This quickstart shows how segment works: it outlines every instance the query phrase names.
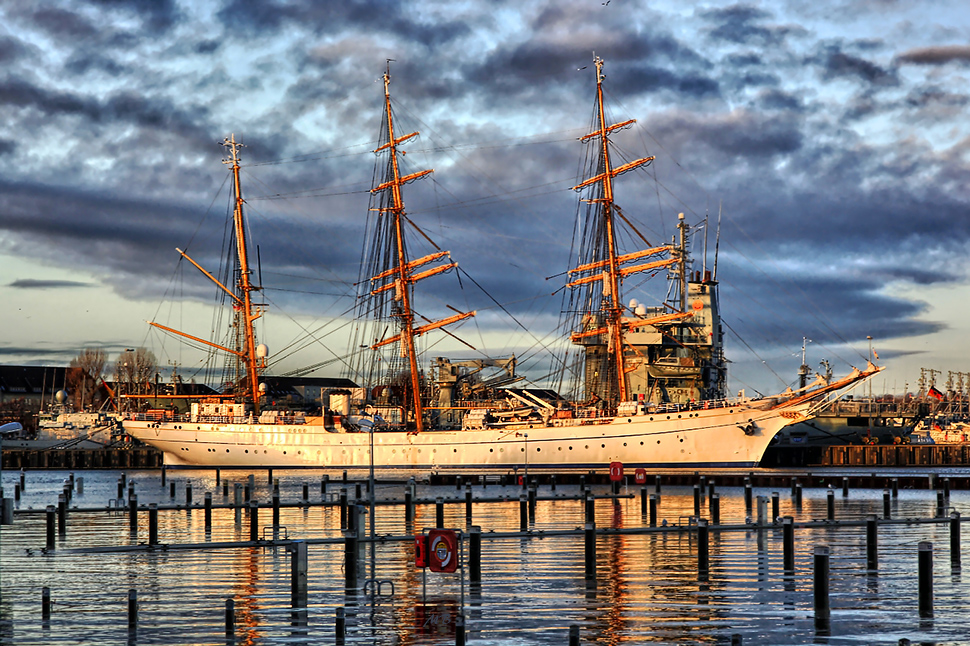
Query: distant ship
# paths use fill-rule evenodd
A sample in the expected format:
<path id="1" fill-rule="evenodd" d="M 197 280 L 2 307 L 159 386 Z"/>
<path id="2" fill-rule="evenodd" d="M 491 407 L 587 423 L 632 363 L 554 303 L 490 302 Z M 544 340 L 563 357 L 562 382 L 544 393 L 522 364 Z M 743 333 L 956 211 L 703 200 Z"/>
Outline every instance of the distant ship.
<path id="1" fill-rule="evenodd" d="M 360 329 L 357 373 L 370 385 L 358 392 L 331 397 L 332 415 L 311 416 L 264 408 L 259 384 L 266 351 L 256 341 L 252 323 L 261 315 L 250 295 L 259 288 L 251 283 L 239 173 L 238 145 L 233 138 L 225 139 L 235 186 L 234 228 L 237 254 L 234 289 L 222 287 L 232 297 L 240 339 L 237 350 L 205 341 L 239 360 L 241 379 L 223 398 L 193 403 L 189 415 L 180 416 L 161 410 L 126 415 L 123 429 L 134 437 L 164 451 L 167 464 L 223 466 L 299 466 L 437 471 L 442 470 L 509 471 L 521 468 L 595 468 L 619 461 L 630 467 L 751 467 L 758 463 L 775 434 L 787 425 L 810 418 L 833 396 L 883 370 L 870 363 L 842 379 L 769 397 L 725 397 L 726 372 L 718 307 L 716 272 L 693 271 L 687 249 L 692 230 L 681 213 L 673 242 L 621 251 L 618 228 L 626 226 L 634 238 L 646 242 L 614 200 L 614 178 L 651 163 L 653 156 L 614 166 L 609 135 L 635 122 L 608 124 L 603 108 L 603 60 L 595 58 L 596 98 L 593 130 L 581 140 L 589 146 L 590 172 L 574 189 L 582 193 L 586 207 L 576 267 L 569 271 L 567 310 L 574 315 L 570 339 L 577 348 L 583 396 L 575 402 L 527 389 L 514 389 L 514 359 L 455 362 L 439 357 L 430 376 L 424 376 L 415 339 L 476 315 L 459 311 L 444 320 L 421 323 L 414 307 L 415 283 L 456 268 L 446 250 L 411 259 L 405 240 L 405 229 L 417 228 L 405 214 L 402 186 L 433 171 L 401 174 L 402 144 L 418 134 L 396 135 L 389 91 L 390 72 L 384 73 L 384 113 L 379 148 L 384 175 L 373 188 L 374 236 L 365 257 Z M 675 293 L 655 308 L 622 298 L 623 281 L 634 274 L 641 278 L 658 273 L 671 278 Z M 499 376 L 488 380 L 471 378 L 485 367 L 499 368 Z"/>

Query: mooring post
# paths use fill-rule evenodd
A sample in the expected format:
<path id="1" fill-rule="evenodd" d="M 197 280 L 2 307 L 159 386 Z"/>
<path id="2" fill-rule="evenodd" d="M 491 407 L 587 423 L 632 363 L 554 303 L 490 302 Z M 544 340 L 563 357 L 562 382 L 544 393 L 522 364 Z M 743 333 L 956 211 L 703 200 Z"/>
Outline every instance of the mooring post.
<path id="1" fill-rule="evenodd" d="M 813 593 L 815 621 L 815 627 L 817 632 L 827 633 L 830 628 L 829 570 L 829 548 L 825 546 L 815 546 L 814 551 L 814 588 Z"/>
<path id="2" fill-rule="evenodd" d="M 309 485 L 306 481 L 302 485 L 302 500 L 306 505 L 309 501 Z"/>
<path id="3" fill-rule="evenodd" d="M 79 496 L 84 494 L 84 477 L 78 477 L 75 484 L 77 493 Z"/>
<path id="4" fill-rule="evenodd" d="M 120 476 L 117 481 L 117 493 L 116 498 L 120 500 L 124 498 L 124 485 L 123 481 Z"/>
<path id="5" fill-rule="evenodd" d="M 0 524 L 8 525 L 12 525 L 14 521 L 14 501 L 9 498 L 4 498 L 0 494 L 0 504 L 2 504 L 2 519 L 0 519 Z"/>
<path id="6" fill-rule="evenodd" d="M 898 478 L 893 477 L 891 481 L 892 497 L 897 499 L 898 495 Z"/>
<path id="7" fill-rule="evenodd" d="M 254 499 L 249 501 L 250 529 L 250 542 L 258 542 L 258 501 Z"/>
<path id="8" fill-rule="evenodd" d="M 128 590 L 128 626 L 130 632 L 137 628 L 138 614 L 137 590 L 133 588 Z"/>
<path id="9" fill-rule="evenodd" d="M 947 477 L 943 479 L 943 485 L 944 497 L 948 500 L 950 497 L 950 479 L 951 478 Z"/>
<path id="10" fill-rule="evenodd" d="M 783 543 L 783 567 L 784 571 L 790 573 L 794 572 L 795 567 L 794 558 L 794 520 L 792 516 L 787 516 L 782 519 Z"/>
<path id="11" fill-rule="evenodd" d="M 883 519 L 891 519 L 891 500 L 890 496 L 891 494 L 890 490 L 887 489 L 883 491 Z"/>
<path id="12" fill-rule="evenodd" d="M 742 646 L 743 642 L 742 639 L 742 635 L 738 634 L 731 634 L 731 646 Z"/>
<path id="13" fill-rule="evenodd" d="M 324 473 L 321 477 L 320 488 L 320 493 L 322 498 L 326 496 L 329 479 L 329 475 Z"/>
<path id="14" fill-rule="evenodd" d="M 583 493 L 584 493 L 585 518 L 585 522 L 595 522 L 595 499 L 590 489 L 586 488 Z"/>
<path id="15" fill-rule="evenodd" d="M 803 493 L 803 488 L 801 482 L 796 485 L 796 495 L 795 497 L 796 507 L 800 509 L 802 505 Z"/>
<path id="16" fill-rule="evenodd" d="M 716 480 L 712 479 L 708 482 L 708 495 L 709 497 L 713 497 L 716 492 L 716 488 L 715 481 Z"/>
<path id="17" fill-rule="evenodd" d="M 701 489 L 699 484 L 693 484 L 693 489 L 694 517 L 700 517 L 701 501 Z"/>
<path id="18" fill-rule="evenodd" d="M 640 498 L 641 516 L 646 516 L 648 507 L 648 496 L 646 484 L 640 487 Z"/>
<path id="19" fill-rule="evenodd" d="M 528 497 L 528 512 L 530 523 L 535 521 L 537 493 L 537 484 L 533 483 L 529 486 Z"/>
<path id="20" fill-rule="evenodd" d="M 658 500 L 658 496 L 655 494 L 651 494 L 649 497 L 649 523 L 650 527 L 657 527 Z"/>
<path id="21" fill-rule="evenodd" d="M 866 522 L 866 542 L 867 564 L 867 569 L 875 572 L 878 568 L 878 541 L 877 518 L 875 515 L 870 515 Z"/>
<path id="22" fill-rule="evenodd" d="M 335 609 L 335 628 L 336 646 L 345 646 L 346 633 L 345 610 L 342 606 Z"/>
<path id="23" fill-rule="evenodd" d="M 752 508 L 753 494 L 753 489 L 749 478 L 745 476 L 744 491 L 744 497 L 746 513 L 750 513 Z"/>
<path id="24" fill-rule="evenodd" d="M 595 523 L 587 522 L 584 529 L 585 539 L 585 577 L 588 587 L 590 584 L 595 585 L 596 577 L 596 548 Z"/>
<path id="25" fill-rule="evenodd" d="M 242 493 L 242 483 L 234 483 L 233 488 L 233 497 L 234 519 L 236 525 L 240 525 L 241 519 Z"/>
<path id="26" fill-rule="evenodd" d="M 58 499 L 58 534 L 65 537 L 66 533 L 67 504 L 64 494 L 59 494 Z"/>
<path id="27" fill-rule="evenodd" d="M 481 526 L 471 526 L 469 536 L 469 567 L 470 583 L 473 585 L 481 585 Z"/>
<path id="28" fill-rule="evenodd" d="M 842 477 L 842 497 L 848 497 L 849 493 L 849 477 Z"/>
<path id="29" fill-rule="evenodd" d="M 720 498 L 719 494 L 715 493 L 710 496 L 710 504 L 711 524 L 716 525 L 720 525 Z"/>
<path id="30" fill-rule="evenodd" d="M 405 505 L 405 522 L 408 523 L 412 522 L 414 514 L 412 492 L 410 484 L 406 484 L 405 487 L 404 501 Z"/>
<path id="31" fill-rule="evenodd" d="M 273 475 L 273 471 L 272 467 L 267 469 L 268 483 L 270 485 L 272 485 L 274 481 Z"/>
<path id="32" fill-rule="evenodd" d="M 767 521 L 767 497 L 763 496 L 756 496 L 757 510 L 757 526 L 764 526 Z"/>
<path id="33" fill-rule="evenodd" d="M 192 486 L 191 482 L 187 480 L 185 488 L 185 504 L 187 508 L 190 508 L 192 504 Z"/>
<path id="34" fill-rule="evenodd" d="M 292 543 L 289 548 L 291 555 L 291 606 L 294 608 L 306 608 L 308 599 L 308 566 L 307 543 L 302 540 L 297 540 Z"/>
<path id="35" fill-rule="evenodd" d="M 957 511 L 952 511 L 950 515 L 950 542 L 951 564 L 953 568 L 961 568 L 961 557 L 960 534 L 961 536 L 960 522 L 961 514 Z"/>
<path id="36" fill-rule="evenodd" d="M 234 598 L 228 598 L 225 603 L 225 633 L 226 637 L 231 639 L 235 633 L 235 617 Z"/>
<path id="37" fill-rule="evenodd" d="M 348 472 L 345 468 L 342 473 L 342 481 L 344 484 L 348 483 Z"/>
<path id="38" fill-rule="evenodd" d="M 272 514 L 272 526 L 277 529 L 280 525 L 280 495 L 278 491 L 274 492 L 272 500 L 273 509 Z"/>
<path id="39" fill-rule="evenodd" d="M 435 501 L 436 523 L 435 527 L 441 529 L 439 528 L 444 528 L 444 505 L 442 497 L 437 497 Z"/>
<path id="40" fill-rule="evenodd" d="M 520 531 L 526 531 L 528 528 L 528 507 L 526 493 L 521 493 L 519 497 L 519 503 Z"/>
<path id="41" fill-rule="evenodd" d="M 158 507 L 157 503 L 149 503 L 149 545 L 158 545 Z"/>
<path id="42" fill-rule="evenodd" d="M 355 485 L 355 501 L 359 501 L 363 499 L 362 492 L 362 486 L 360 482 L 356 482 Z"/>
<path id="43" fill-rule="evenodd" d="M 221 469 L 216 467 L 215 472 L 215 485 L 217 489 L 220 485 L 221 481 Z"/>
<path id="44" fill-rule="evenodd" d="M 932 570 L 933 552 L 932 542 L 923 541 L 918 544 L 918 594 L 919 598 L 918 605 L 920 618 L 933 618 L 933 574 Z"/>
<path id="45" fill-rule="evenodd" d="M 345 588 L 347 592 L 356 591 L 358 584 L 358 541 L 356 533 L 352 531 L 344 531 L 345 555 Z"/>
<path id="46" fill-rule="evenodd" d="M 129 530 L 131 535 L 136 537 L 137 535 L 138 524 L 137 517 L 137 495 L 133 494 L 129 497 L 128 503 L 129 511 Z"/>
<path id="47" fill-rule="evenodd" d="M 46 509 L 46 549 L 50 551 L 55 549 L 55 518 L 56 508 L 52 505 L 48 505 Z"/>
<path id="48" fill-rule="evenodd" d="M 797 477 L 792 477 L 791 480 L 791 497 L 794 498 L 796 494 L 796 486 L 798 482 L 798 481 Z"/>
<path id="49" fill-rule="evenodd" d="M 465 512 L 466 526 L 471 526 L 473 514 L 473 496 L 471 483 L 467 483 L 465 486 Z"/>
<path id="50" fill-rule="evenodd" d="M 222 481 L 222 494 L 223 498 L 228 498 L 229 492 L 229 482 L 227 481 Z"/>
<path id="51" fill-rule="evenodd" d="M 14 500 L 16 501 L 20 501 L 21 497 L 21 492 L 19 483 L 15 483 L 14 486 Z"/>
<path id="52" fill-rule="evenodd" d="M 212 496 L 211 492 L 205 492 L 204 497 L 204 529 L 211 532 L 212 526 Z"/>
<path id="53" fill-rule="evenodd" d="M 175 481 L 170 481 L 169 484 L 169 497 L 174 500 L 176 494 L 175 489 L 176 489 L 176 485 Z"/>
<path id="54" fill-rule="evenodd" d="M 940 518 L 944 517 L 945 513 L 946 504 L 945 503 L 944 494 L 942 490 L 937 490 L 937 496 L 936 517 Z"/>
<path id="55" fill-rule="evenodd" d="M 465 637 L 465 625 L 464 621 L 463 610 L 460 610 L 455 621 L 455 642 L 456 646 L 465 646 L 466 642 Z"/>
<path id="56" fill-rule="evenodd" d="M 704 581 L 708 579 L 709 567 L 709 533 L 708 520 L 700 517 L 697 521 L 698 553 L 698 579 Z"/>
<path id="57" fill-rule="evenodd" d="M 936 474 L 930 473 L 928 476 L 928 489 L 932 490 L 936 488 L 936 478 L 937 478 Z"/>
<path id="58" fill-rule="evenodd" d="M 580 627 L 576 624 L 572 624 L 569 628 L 569 646 L 580 646 Z"/>
<path id="59" fill-rule="evenodd" d="M 42 589 L 42 620 L 46 622 L 50 619 L 51 609 L 51 599 L 49 587 L 45 586 Z"/>
<path id="60" fill-rule="evenodd" d="M 341 487 L 339 497 L 340 513 L 341 529 L 345 531 L 348 527 L 348 491 L 345 487 Z"/>
<path id="61" fill-rule="evenodd" d="M 830 484 L 827 493 L 827 520 L 831 522 L 835 519 L 834 492 Z"/>
<path id="62" fill-rule="evenodd" d="M 772 492 L 771 497 L 771 504 L 772 508 L 771 521 L 772 524 L 777 523 L 780 516 L 780 499 L 779 492 Z"/>
<path id="63" fill-rule="evenodd" d="M 656 474 L 655 479 L 655 493 L 659 495 L 661 494 L 661 476 Z"/>
<path id="64" fill-rule="evenodd" d="M 256 491 L 255 490 L 255 478 L 254 474 L 249 474 L 247 478 L 247 482 L 250 494 L 250 498 L 246 498 L 247 502 L 251 497 L 255 496 Z"/>
<path id="65" fill-rule="evenodd" d="M 455 490 L 457 491 L 461 491 L 463 482 L 461 476 L 456 476 L 455 481 Z"/>
<path id="66" fill-rule="evenodd" d="M 167 473 L 167 467 L 163 464 L 161 468 L 161 487 L 164 489 L 166 485 Z"/>
<path id="67" fill-rule="evenodd" d="M 556 492 L 556 474 L 555 476 L 554 474 L 550 476 L 550 488 L 552 492 Z"/>

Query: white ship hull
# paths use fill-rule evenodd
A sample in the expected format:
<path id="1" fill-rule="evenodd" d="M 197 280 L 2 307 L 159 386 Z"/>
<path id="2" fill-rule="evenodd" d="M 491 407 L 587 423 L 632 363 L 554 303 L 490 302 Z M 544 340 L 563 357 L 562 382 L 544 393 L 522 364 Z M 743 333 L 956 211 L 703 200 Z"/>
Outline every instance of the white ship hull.
<path id="1" fill-rule="evenodd" d="M 772 408 L 764 399 L 709 409 L 687 409 L 623 417 L 553 420 L 549 426 L 537 425 L 498 429 L 409 432 L 348 432 L 333 431 L 320 424 L 284 424 L 181 422 L 126 419 L 123 428 L 134 437 L 165 452 L 165 464 L 225 467 L 292 467 L 365 468 L 370 466 L 370 443 L 372 438 L 374 468 L 430 472 L 437 470 L 507 470 L 528 465 L 532 468 L 556 467 L 591 468 L 618 461 L 630 467 L 749 467 L 757 465 L 775 434 L 786 425 L 800 419 L 810 403 Z"/>

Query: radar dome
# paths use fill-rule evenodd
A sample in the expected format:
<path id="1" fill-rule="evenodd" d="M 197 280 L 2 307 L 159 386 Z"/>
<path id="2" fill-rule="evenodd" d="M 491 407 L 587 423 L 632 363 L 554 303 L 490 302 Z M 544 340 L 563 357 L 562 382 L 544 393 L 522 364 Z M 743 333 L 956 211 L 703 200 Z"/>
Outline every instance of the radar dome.
<path id="1" fill-rule="evenodd" d="M 262 358 L 267 357 L 269 352 L 267 344 L 260 344 L 255 348 L 257 357 Z"/>
<path id="2" fill-rule="evenodd" d="M 638 305 L 638 301 L 634 298 L 629 301 L 629 309 L 634 310 L 636 309 Z"/>
<path id="3" fill-rule="evenodd" d="M 263 382 L 259 384 L 258 389 L 260 393 L 266 393 L 268 389 L 267 384 Z"/>
<path id="4" fill-rule="evenodd" d="M 55 398 L 58 404 L 62 404 L 66 402 L 68 398 L 68 393 L 64 390 L 60 390 L 55 393 Z"/>

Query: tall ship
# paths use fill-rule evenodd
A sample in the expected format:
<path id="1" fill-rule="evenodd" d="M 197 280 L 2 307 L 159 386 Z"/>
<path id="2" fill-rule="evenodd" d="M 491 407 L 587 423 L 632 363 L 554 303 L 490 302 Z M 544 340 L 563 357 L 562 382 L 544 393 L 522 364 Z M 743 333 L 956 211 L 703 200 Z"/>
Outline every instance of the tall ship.
<path id="1" fill-rule="evenodd" d="M 262 314 L 251 296 L 259 287 L 251 284 L 237 143 L 226 139 L 235 190 L 236 264 L 232 289 L 205 272 L 232 298 L 237 342 L 231 348 L 164 328 L 221 350 L 235 359 L 237 379 L 221 397 L 193 403 L 187 415 L 156 411 L 126 414 L 123 429 L 134 437 L 165 452 L 166 464 L 254 467 L 292 466 L 430 471 L 465 470 L 506 472 L 523 468 L 597 468 L 616 461 L 631 467 L 749 467 L 757 465 L 775 434 L 789 424 L 810 419 L 834 397 L 882 370 L 871 363 L 843 378 L 767 397 L 726 397 L 726 370 L 718 306 L 716 271 L 694 270 L 688 252 L 691 229 L 681 213 L 672 242 L 651 245 L 614 200 L 614 180 L 622 174 L 651 164 L 653 156 L 615 165 L 609 136 L 635 122 L 609 123 L 603 110 L 603 60 L 595 58 L 596 94 L 592 127 L 584 138 L 590 172 L 573 188 L 582 195 L 574 265 L 568 272 L 564 312 L 569 320 L 571 356 L 561 359 L 575 396 L 559 397 L 554 390 L 516 389 L 515 357 L 458 361 L 436 356 L 425 372 L 419 347 L 423 337 L 475 316 L 474 311 L 459 311 L 437 322 L 424 318 L 415 307 L 419 282 L 456 269 L 456 263 L 407 216 L 402 187 L 433 172 L 402 173 L 403 145 L 419 133 L 396 133 L 389 88 L 390 69 L 384 73 L 384 104 L 377 178 L 372 189 L 371 222 L 361 273 L 357 332 L 352 341 L 355 376 L 366 387 L 332 396 L 331 409 L 316 416 L 267 409 L 260 389 L 266 352 L 253 333 L 253 321 Z M 623 298 L 627 278 L 643 279 L 655 274 L 668 278 L 667 298 L 654 307 Z M 412 258 L 405 233 L 415 231 L 436 249 L 431 253 Z M 621 239 L 643 242 L 637 249 L 621 249 Z"/>

